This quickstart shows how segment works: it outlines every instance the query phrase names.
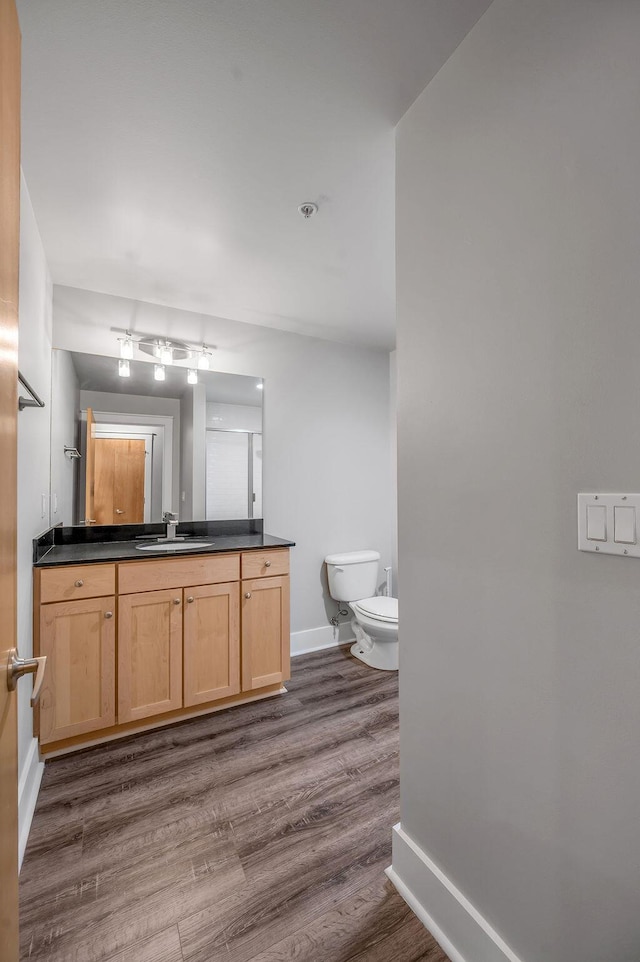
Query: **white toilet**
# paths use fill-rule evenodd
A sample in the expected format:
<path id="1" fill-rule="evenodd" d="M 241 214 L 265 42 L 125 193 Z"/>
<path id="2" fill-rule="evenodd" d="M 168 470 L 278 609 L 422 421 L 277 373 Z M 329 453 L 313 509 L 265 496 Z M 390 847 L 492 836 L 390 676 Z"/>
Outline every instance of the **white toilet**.
<path id="1" fill-rule="evenodd" d="M 329 555 L 325 558 L 330 594 L 336 601 L 347 602 L 354 614 L 351 624 L 357 641 L 351 648 L 352 654 L 372 667 L 384 670 L 399 670 L 398 619 L 398 600 L 385 595 L 379 596 L 374 595 L 378 581 L 378 563 L 381 555 L 375 551 L 358 551 Z"/>

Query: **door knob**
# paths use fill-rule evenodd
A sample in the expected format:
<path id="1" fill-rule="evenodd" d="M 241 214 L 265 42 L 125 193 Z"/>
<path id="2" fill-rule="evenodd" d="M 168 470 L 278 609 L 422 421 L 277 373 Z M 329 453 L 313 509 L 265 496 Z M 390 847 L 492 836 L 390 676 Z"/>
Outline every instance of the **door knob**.
<path id="1" fill-rule="evenodd" d="M 113 612 L 111 611 L 106 611 L 104 614 L 105 619 L 111 619 L 113 616 Z"/>
<path id="2" fill-rule="evenodd" d="M 31 699 L 31 705 L 34 706 L 39 698 L 44 677 L 46 662 L 46 656 L 39 656 L 29 659 L 24 659 L 19 656 L 16 648 L 11 650 L 9 657 L 7 676 L 7 685 L 9 690 L 15 690 L 18 678 L 26 674 L 35 674 L 33 689 Z"/>
<path id="3" fill-rule="evenodd" d="M 178 605 L 180 604 L 180 600 L 178 597 L 177 599 L 173 599 L 173 601 L 174 605 Z"/>
<path id="4" fill-rule="evenodd" d="M 271 561 L 267 561 L 264 563 L 267 568 L 271 566 Z"/>
<path id="5" fill-rule="evenodd" d="M 79 579 L 74 582 L 75 586 L 76 587 L 80 588 L 81 587 L 84 585 L 84 581 L 81 579 Z"/>
<path id="6" fill-rule="evenodd" d="M 187 598 L 187 602 L 189 603 L 193 603 L 194 601 L 194 596 L 188 596 Z"/>
<path id="7" fill-rule="evenodd" d="M 246 600 L 251 598 L 251 592 L 246 592 L 244 596 Z"/>

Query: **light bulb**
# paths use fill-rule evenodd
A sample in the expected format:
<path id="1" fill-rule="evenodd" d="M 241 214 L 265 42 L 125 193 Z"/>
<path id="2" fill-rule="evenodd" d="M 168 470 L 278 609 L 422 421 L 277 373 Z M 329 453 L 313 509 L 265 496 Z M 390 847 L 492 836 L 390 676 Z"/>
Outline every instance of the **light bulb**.
<path id="1" fill-rule="evenodd" d="M 130 377 L 130 366 L 129 359 L 124 358 L 119 360 L 118 369 L 118 373 L 120 377 Z"/>
<path id="2" fill-rule="evenodd" d="M 171 365 L 173 361 L 173 350 L 169 342 L 165 342 L 160 344 L 159 351 L 159 358 L 160 362 L 164 365 L 166 364 Z"/>
<path id="3" fill-rule="evenodd" d="M 129 360 L 133 358 L 133 342 L 127 331 L 126 337 L 120 339 L 120 348 L 121 358 Z M 122 376 L 128 376 L 127 374 Z"/>
<path id="4" fill-rule="evenodd" d="M 154 379 L 158 381 L 165 381 L 165 368 L 163 364 L 154 365 Z"/>
<path id="5" fill-rule="evenodd" d="M 187 383 L 193 385 L 198 383 L 198 373 L 196 369 L 189 369 L 188 372 Z"/>
<path id="6" fill-rule="evenodd" d="M 209 357 L 203 348 L 203 351 L 199 354 L 198 359 L 198 369 L 203 370 L 209 370 Z"/>

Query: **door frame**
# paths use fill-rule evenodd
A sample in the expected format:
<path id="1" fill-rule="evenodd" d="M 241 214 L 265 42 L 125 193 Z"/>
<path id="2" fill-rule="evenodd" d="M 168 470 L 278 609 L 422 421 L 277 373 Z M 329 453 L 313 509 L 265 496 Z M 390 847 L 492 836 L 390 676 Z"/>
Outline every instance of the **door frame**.
<path id="1" fill-rule="evenodd" d="M 2 468 L 0 475 L 0 893 L 0 945 L 4 962 L 16 962 L 18 955 L 18 762 L 17 739 L 17 694 L 8 689 L 8 653 L 16 646 L 17 604 L 17 510 L 18 314 L 20 222 L 20 30 L 14 0 L 0 0 L 0 191 L 0 249 L 3 255 L 0 270 L 0 461 Z"/>

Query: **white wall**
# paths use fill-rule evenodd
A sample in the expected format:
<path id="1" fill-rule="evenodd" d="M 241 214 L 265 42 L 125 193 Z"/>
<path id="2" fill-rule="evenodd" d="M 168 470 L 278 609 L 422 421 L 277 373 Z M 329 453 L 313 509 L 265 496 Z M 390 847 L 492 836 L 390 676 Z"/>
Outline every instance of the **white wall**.
<path id="1" fill-rule="evenodd" d="M 32 539 L 49 526 L 52 285 L 26 184 L 21 178 L 20 273 L 19 302 L 19 369 L 45 403 L 45 409 L 27 408 L 18 415 L 18 528 L 17 563 L 18 581 L 17 634 L 19 651 L 23 657 L 32 657 Z M 30 699 L 32 684 L 31 679 L 20 680 L 18 687 L 18 748 L 20 860 L 23 855 L 42 769 L 38 761 L 37 742 L 33 735 Z M 20 385 L 19 393 L 28 398 L 28 392 Z"/>
<path id="2" fill-rule="evenodd" d="M 640 4 L 617 0 L 497 0 L 399 124 L 397 224 L 401 662 L 401 823 L 410 840 L 398 838 L 393 865 L 468 961 L 514 958 L 485 936 L 449 892 L 455 886 L 525 962 L 636 962 L 640 956 L 640 769 L 637 762 L 640 727 L 640 564 L 634 560 L 581 554 L 576 549 L 576 493 L 582 490 L 637 491 L 640 478 L 638 422 L 640 407 L 640 124 Z"/>
<path id="3" fill-rule="evenodd" d="M 259 327 L 138 303 L 135 316 L 140 330 L 217 345 L 212 366 L 219 371 L 264 377 L 264 477 L 265 529 L 270 533 L 295 540 L 298 546 L 292 550 L 292 632 L 325 627 L 336 606 L 326 597 L 323 557 L 330 552 L 369 547 L 380 549 L 385 564 L 391 563 L 394 508 L 389 471 L 389 354 Z M 130 327 L 133 303 L 124 299 L 61 287 L 54 288 L 54 343 L 58 347 L 116 356 L 116 345 L 110 326 Z"/>

